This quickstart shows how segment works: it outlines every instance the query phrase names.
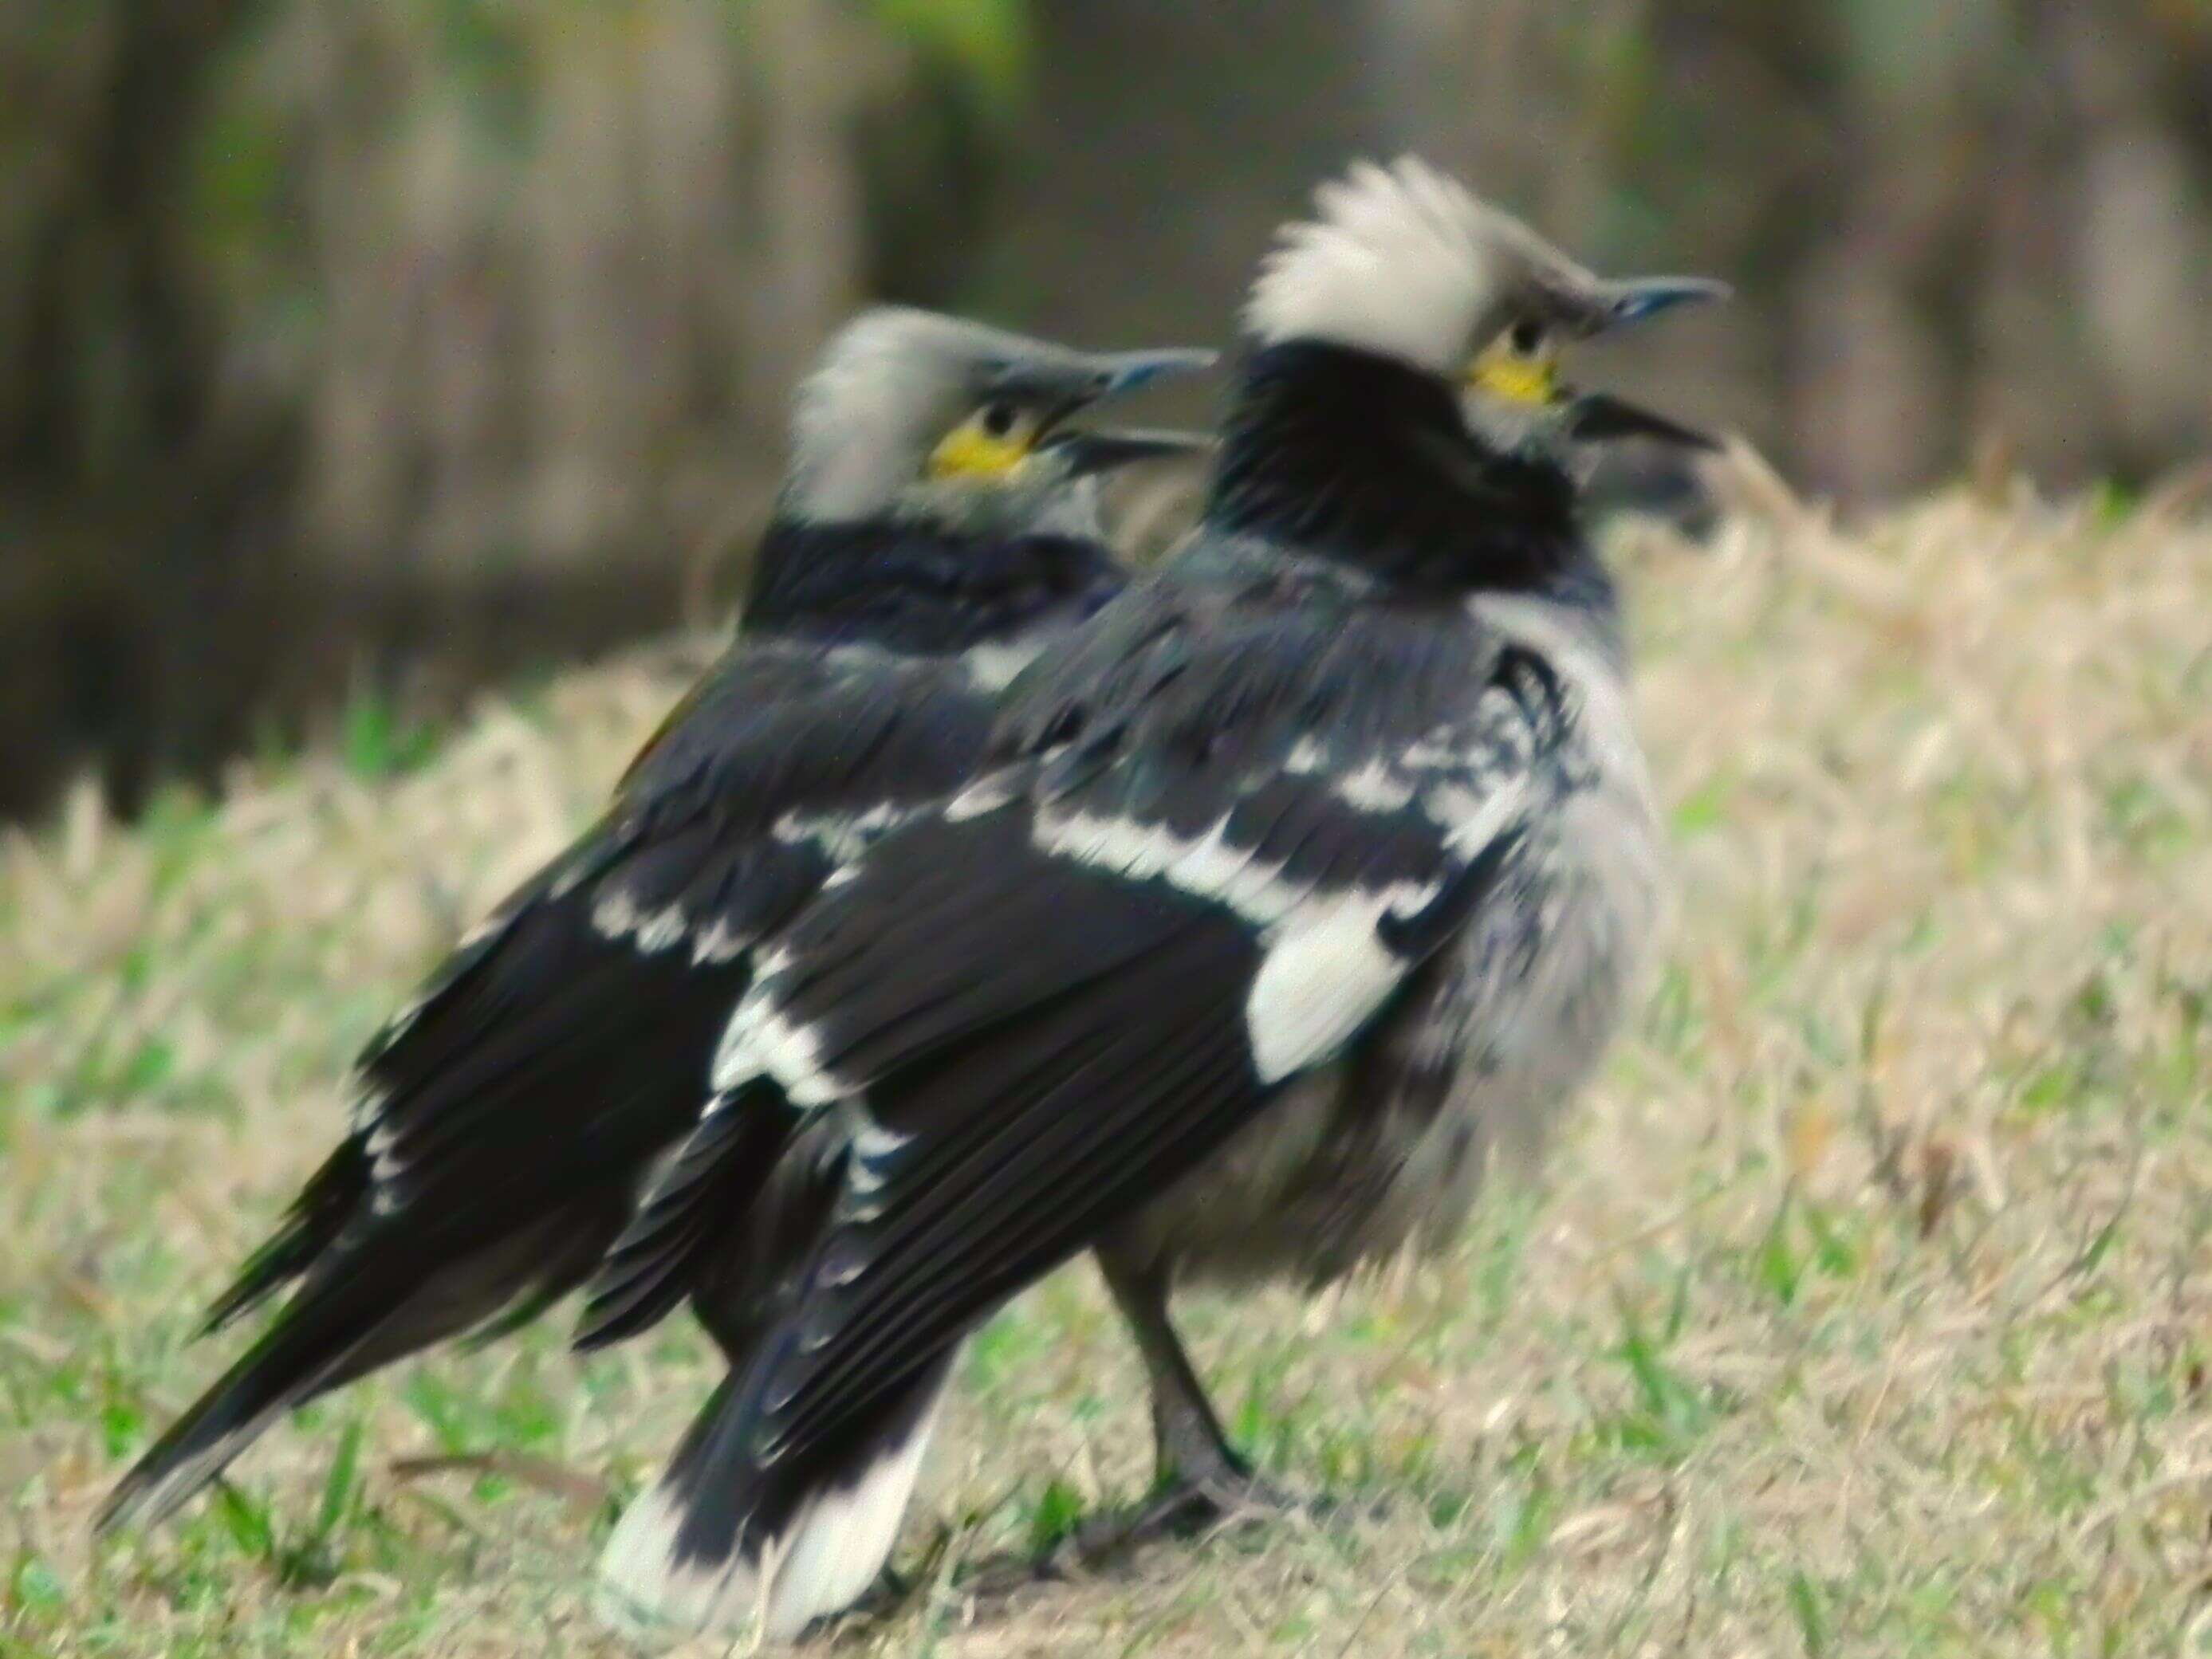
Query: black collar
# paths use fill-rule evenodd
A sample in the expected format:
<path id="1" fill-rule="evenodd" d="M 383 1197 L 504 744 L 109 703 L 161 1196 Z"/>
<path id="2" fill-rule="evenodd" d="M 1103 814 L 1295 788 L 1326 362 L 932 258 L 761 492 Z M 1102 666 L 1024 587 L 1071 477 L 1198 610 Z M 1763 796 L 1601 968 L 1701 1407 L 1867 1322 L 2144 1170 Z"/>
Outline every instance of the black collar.
<path id="1" fill-rule="evenodd" d="M 1550 463 L 1496 453 L 1469 431 L 1449 389 L 1433 376 L 1386 357 L 1319 341 L 1297 341 L 1259 348 L 1247 361 L 1229 414 L 1206 513 L 1208 525 L 1357 567 L 1395 587 L 1431 592 L 1549 592 L 1585 580 L 1593 561 L 1577 520 L 1575 485 L 1564 471 Z"/>
<path id="2" fill-rule="evenodd" d="M 780 520 L 769 526 L 757 555 L 744 614 L 744 629 L 838 643 L 870 643 L 918 653 L 950 653 L 1020 634 L 1040 623 L 1086 616 L 1120 590 L 1126 578 L 1109 551 L 1097 542 L 1053 535 L 982 538 L 908 520 L 886 519 L 833 525 L 811 525 Z"/>

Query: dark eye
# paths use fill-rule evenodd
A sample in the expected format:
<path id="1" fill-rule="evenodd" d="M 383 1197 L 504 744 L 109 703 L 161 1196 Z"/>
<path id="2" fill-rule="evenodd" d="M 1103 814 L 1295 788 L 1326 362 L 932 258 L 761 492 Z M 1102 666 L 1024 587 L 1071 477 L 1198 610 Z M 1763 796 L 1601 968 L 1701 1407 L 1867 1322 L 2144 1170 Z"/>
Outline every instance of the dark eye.
<path id="1" fill-rule="evenodd" d="M 995 401 L 986 405 L 981 412 L 980 420 L 983 431 L 993 438 L 1002 439 L 1013 430 L 1018 420 L 1018 413 L 1012 404 L 1002 401 Z"/>
<path id="2" fill-rule="evenodd" d="M 1542 348 L 1545 342 L 1545 330 L 1541 323 L 1524 319 L 1512 326 L 1509 335 L 1509 344 L 1516 355 L 1526 357 L 1536 355 Z"/>

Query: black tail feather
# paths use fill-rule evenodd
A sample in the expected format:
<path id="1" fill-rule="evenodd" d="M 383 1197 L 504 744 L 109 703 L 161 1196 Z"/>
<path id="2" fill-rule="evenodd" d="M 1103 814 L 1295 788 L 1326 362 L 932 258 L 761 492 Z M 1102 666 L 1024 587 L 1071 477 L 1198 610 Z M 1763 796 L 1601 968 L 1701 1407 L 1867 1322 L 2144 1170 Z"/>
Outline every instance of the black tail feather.
<path id="1" fill-rule="evenodd" d="M 590 1218 L 565 1211 L 457 1260 L 441 1260 L 434 1239 L 402 1246 L 388 1241 L 321 1261 L 262 1337 L 134 1464 L 108 1498 L 94 1524 L 101 1531 L 130 1521 L 155 1524 L 198 1492 L 283 1414 L 317 1396 L 418 1351 L 481 1326 L 520 1297 L 531 1301 L 574 1279 L 573 1249 Z M 612 1225 L 602 1219 L 598 1237 L 605 1239 Z"/>
<path id="2" fill-rule="evenodd" d="M 363 1139 L 356 1135 L 344 1140 L 297 1196 L 276 1234 L 256 1250 L 231 1284 L 208 1309 L 195 1334 L 200 1338 L 211 1334 L 262 1303 L 282 1286 L 307 1273 L 326 1254 L 356 1216 L 366 1212 L 372 1166 Z"/>
<path id="3" fill-rule="evenodd" d="M 716 1097 L 652 1194 L 598 1269 L 574 1341 L 580 1350 L 595 1349 L 647 1329 L 674 1307 L 714 1266 L 713 1261 L 749 1231 L 748 1215 L 792 1139 L 799 1120 L 773 1086 L 762 1085 Z"/>

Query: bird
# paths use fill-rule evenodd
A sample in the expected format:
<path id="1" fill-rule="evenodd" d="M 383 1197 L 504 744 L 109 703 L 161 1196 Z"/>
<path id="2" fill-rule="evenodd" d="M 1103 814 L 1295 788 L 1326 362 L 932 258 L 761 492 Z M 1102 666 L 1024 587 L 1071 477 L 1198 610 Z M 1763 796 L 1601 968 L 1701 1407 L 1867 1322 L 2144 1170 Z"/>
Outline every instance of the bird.
<path id="1" fill-rule="evenodd" d="M 1357 166 L 1319 188 L 1312 216 L 1284 229 L 1252 287 L 1199 524 L 1180 548 L 1010 684 L 977 775 L 874 842 L 761 945 L 757 972 L 719 1039 L 700 1121 L 591 1288 L 580 1341 L 630 1334 L 687 1283 L 689 1242 L 719 1229 L 738 1234 L 750 1333 L 661 1476 L 625 1510 L 600 1558 L 598 1609 L 621 1626 L 788 1638 L 862 1595 L 886 1563 L 961 1341 L 1012 1296 L 1079 1252 L 1093 1251 L 1149 1374 L 1160 1515 L 1276 1499 L 1229 1443 L 1169 1317 L 1170 1291 L 1182 1283 L 1327 1285 L 1365 1263 L 1449 1240 L 1497 1154 L 1540 1140 L 1622 1018 L 1666 904 L 1665 864 L 1649 770 L 1631 722 L 1618 595 L 1577 515 L 1592 446 L 1632 436 L 1710 447 L 1695 428 L 1562 377 L 1565 347 L 1726 289 L 1702 278 L 1604 279 L 1446 174 L 1413 157 Z"/>
<path id="2" fill-rule="evenodd" d="M 693 1125 L 714 1043 L 752 971 L 753 943 L 886 827 L 962 780 L 988 733 L 991 696 L 1026 658 L 1121 589 L 1126 573 L 1103 538 L 1098 482 L 1112 468 L 1190 450 L 1191 434 L 1071 426 L 1089 406 L 1212 362 L 1209 350 L 1091 354 L 945 315 L 888 305 L 862 313 L 836 333 L 795 395 L 787 473 L 758 546 L 734 642 L 636 755 L 602 817 L 469 933 L 360 1057 L 349 1129 L 206 1318 L 213 1331 L 296 1284 L 264 1334 L 137 1462 L 108 1497 L 97 1526 L 160 1520 L 210 1480 L 273 1421 L 302 1402 L 447 1339 L 526 1323 L 586 1278 L 627 1220 L 655 1161 Z M 725 1322 L 702 1295 L 696 1305 L 711 1334 Z"/>

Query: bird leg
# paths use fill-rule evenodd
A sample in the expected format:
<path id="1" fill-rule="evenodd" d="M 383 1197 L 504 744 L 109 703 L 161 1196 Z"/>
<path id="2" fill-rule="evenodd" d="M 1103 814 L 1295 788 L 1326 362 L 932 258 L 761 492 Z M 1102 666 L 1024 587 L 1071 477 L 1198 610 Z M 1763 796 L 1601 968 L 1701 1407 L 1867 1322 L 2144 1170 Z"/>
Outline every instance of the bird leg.
<path id="1" fill-rule="evenodd" d="M 1102 1536 L 1085 1535 L 1078 1547 L 1087 1559 L 1152 1537 L 1187 1532 L 1212 1522 L 1253 1512 L 1274 1512 L 1298 1507 L 1297 1501 L 1267 1482 L 1231 1448 L 1168 1316 L 1168 1275 L 1158 1268 L 1136 1267 L 1108 1246 L 1097 1253 L 1108 1286 L 1138 1346 L 1148 1374 L 1155 1441 L 1156 1469 L 1153 1492 L 1132 1516 L 1118 1518 Z"/>
<path id="2" fill-rule="evenodd" d="M 1148 1374 L 1155 1440 L 1157 1485 L 1187 1484 L 1231 1486 L 1250 1478 L 1250 1468 L 1231 1448 L 1169 1317 L 1167 1276 L 1156 1269 L 1135 1269 L 1110 1250 L 1103 1250 L 1098 1258 L 1106 1283 L 1138 1346 Z"/>

